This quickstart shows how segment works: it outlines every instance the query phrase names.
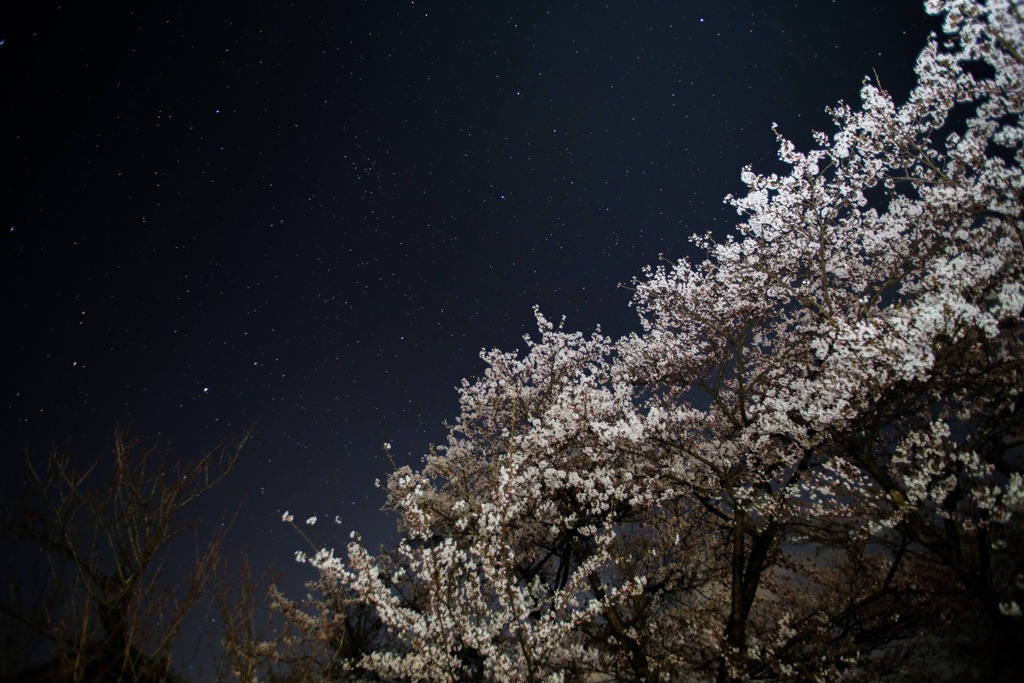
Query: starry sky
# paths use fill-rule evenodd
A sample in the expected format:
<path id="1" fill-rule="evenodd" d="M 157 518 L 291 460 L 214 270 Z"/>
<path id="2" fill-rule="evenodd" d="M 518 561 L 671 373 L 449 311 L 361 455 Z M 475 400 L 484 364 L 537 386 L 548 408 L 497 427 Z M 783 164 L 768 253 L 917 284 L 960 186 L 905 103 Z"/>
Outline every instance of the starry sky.
<path id="1" fill-rule="evenodd" d="M 874 73 L 899 100 L 910 90 L 914 57 L 937 24 L 912 0 L 673 1 L 255 0 L 101 3 L 7 0 L 0 9 L 0 169 L 0 307 L 5 351 L 0 357 L 0 432 L 5 459 L 67 443 L 85 463 L 109 447 L 117 424 L 190 456 L 257 423 L 257 434 L 233 476 L 203 505 L 210 518 L 241 508 L 232 537 L 262 562 L 286 563 L 299 544 L 280 514 L 340 516 L 370 540 L 386 540 L 393 523 L 378 510 L 385 497 L 373 484 L 391 469 L 381 445 L 390 441 L 397 464 L 416 464 L 457 415 L 457 384 L 482 372 L 481 348 L 518 349 L 533 325 L 533 305 L 570 328 L 623 334 L 639 328 L 624 287 L 646 264 L 690 254 L 690 233 L 725 233 L 738 219 L 721 198 L 742 189 L 739 170 L 778 171 L 772 123 L 802 147 L 830 124 L 823 108 L 841 99 L 855 102 L 863 76 Z M 0 477 L 0 497 L 13 497 L 23 479 Z"/>

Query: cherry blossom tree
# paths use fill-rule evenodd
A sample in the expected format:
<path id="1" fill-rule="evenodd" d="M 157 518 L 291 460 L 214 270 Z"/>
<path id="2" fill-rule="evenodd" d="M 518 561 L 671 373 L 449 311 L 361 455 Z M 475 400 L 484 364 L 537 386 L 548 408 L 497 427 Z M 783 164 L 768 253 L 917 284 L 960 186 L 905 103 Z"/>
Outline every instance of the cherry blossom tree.
<path id="1" fill-rule="evenodd" d="M 802 153 L 779 133 L 779 159 L 791 169 L 786 175 L 741 172 L 747 193 L 726 199 L 742 217 L 733 235 L 694 237 L 706 260 L 670 262 L 648 270 L 632 284 L 643 330 L 621 339 L 567 332 L 537 314 L 539 334 L 522 354 L 487 351 L 484 376 L 461 387 L 461 412 L 444 447 L 433 450 L 420 471 L 401 467 L 388 480 L 389 507 L 397 513 L 405 541 L 378 557 L 353 541 L 344 560 L 326 549 L 309 558 L 320 572 L 319 590 L 374 611 L 388 636 L 338 671 L 390 680 L 572 680 L 598 676 L 623 680 L 878 680 L 975 674 L 1009 678 L 1024 637 L 1024 412 L 1018 408 L 1024 379 L 1024 229 L 1020 226 L 1024 191 L 1024 7 L 1019 1 L 928 0 L 926 10 L 945 16 L 944 37 L 932 37 L 916 62 L 918 84 L 900 106 L 874 80 L 864 79 L 859 110 L 842 103 L 830 109 L 837 130 L 815 135 L 815 149 Z M 310 620 L 304 633 L 315 640 L 325 628 Z"/>

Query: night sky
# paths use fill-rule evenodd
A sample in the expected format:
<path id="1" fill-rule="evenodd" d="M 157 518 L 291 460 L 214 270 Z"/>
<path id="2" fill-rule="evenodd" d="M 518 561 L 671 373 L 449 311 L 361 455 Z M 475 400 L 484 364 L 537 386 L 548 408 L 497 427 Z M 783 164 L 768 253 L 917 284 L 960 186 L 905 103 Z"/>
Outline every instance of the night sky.
<path id="1" fill-rule="evenodd" d="M 482 372 L 481 348 L 516 349 L 533 326 L 533 305 L 571 329 L 601 328 L 614 337 L 639 328 L 625 284 L 660 257 L 686 256 L 692 232 L 725 233 L 738 219 L 721 198 L 741 190 L 740 167 L 777 170 L 772 123 L 804 148 L 813 129 L 829 130 L 824 107 L 842 99 L 855 103 L 862 78 L 874 71 L 899 100 L 911 87 L 913 60 L 935 23 L 911 0 L 476 2 L 384 1 L 96 3 L 5 0 L 0 6 L 0 164 L 0 311 L 5 349 L 0 372 L 0 432 L 5 458 L 16 463 L 26 446 L 41 452 L 64 442 L 85 462 L 109 448 L 116 425 L 130 425 L 147 441 L 163 440 L 184 456 L 237 435 L 258 420 L 257 433 L 237 470 L 200 512 L 211 519 L 242 507 L 232 540 L 252 550 L 257 565 L 275 560 L 286 566 L 301 542 L 280 521 L 281 512 L 342 518 L 371 540 L 386 540 L 393 523 L 378 510 L 385 497 L 373 484 L 391 469 L 381 445 L 390 441 L 398 464 L 416 464 L 456 416 L 458 382 Z M 0 498 L 14 497 L 24 480 L 11 474 L 0 479 Z"/>

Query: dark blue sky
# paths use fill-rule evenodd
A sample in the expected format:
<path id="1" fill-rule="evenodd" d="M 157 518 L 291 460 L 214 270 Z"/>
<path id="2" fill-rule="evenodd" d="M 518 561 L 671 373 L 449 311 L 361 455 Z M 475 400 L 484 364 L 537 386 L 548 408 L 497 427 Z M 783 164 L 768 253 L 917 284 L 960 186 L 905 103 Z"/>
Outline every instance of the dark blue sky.
<path id="1" fill-rule="evenodd" d="M 513 2 L 422 1 L 195 2 L 105 4 L 14 0 L 0 8 L 0 155 L 5 183 L 0 190 L 0 302 L 6 348 L 0 372 L 0 425 L 6 457 L 66 442 L 86 461 L 109 446 L 115 425 L 131 425 L 146 439 L 163 438 L 185 456 L 237 434 L 258 419 L 258 434 L 237 471 L 202 512 L 213 519 L 245 502 L 233 539 L 255 551 L 257 564 L 275 558 L 285 565 L 300 542 L 279 522 L 281 511 L 343 518 L 373 539 L 386 537 L 374 481 L 389 470 L 380 445 L 389 441 L 400 464 L 417 462 L 457 413 L 457 384 L 481 371 L 481 347 L 516 348 L 532 326 L 532 305 L 571 328 L 622 334 L 637 327 L 623 284 L 659 258 L 686 255 L 691 232 L 725 232 L 737 219 L 721 198 L 740 189 L 740 167 L 776 168 L 772 124 L 806 148 L 812 128 L 827 129 L 826 104 L 856 100 L 862 77 L 874 70 L 899 99 L 911 86 L 913 60 L 930 28 L 919 2 L 893 0 Z M 12 497 L 22 480 L 12 476 L 0 482 L 0 497 Z"/>

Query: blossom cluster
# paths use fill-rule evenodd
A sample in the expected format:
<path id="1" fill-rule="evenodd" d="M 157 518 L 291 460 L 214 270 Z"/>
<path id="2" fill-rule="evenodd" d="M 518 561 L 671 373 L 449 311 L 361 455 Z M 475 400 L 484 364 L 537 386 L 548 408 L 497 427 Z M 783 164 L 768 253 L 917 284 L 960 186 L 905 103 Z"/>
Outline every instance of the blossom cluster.
<path id="1" fill-rule="evenodd" d="M 877 677 L 899 655 L 902 667 L 940 665 L 906 651 L 940 637 L 927 591 L 967 594 L 965 610 L 996 632 L 1022 638 L 1024 481 L 1024 418 L 1019 406 L 1024 377 L 1024 121 L 1024 9 L 1017 1 L 928 0 L 927 11 L 945 14 L 945 36 L 933 36 L 917 61 L 917 85 L 903 105 L 866 78 L 859 109 L 841 103 L 829 110 L 837 130 L 803 153 L 779 133 L 779 158 L 792 170 L 785 176 L 742 171 L 746 194 L 725 198 L 742 219 L 732 236 L 692 238 L 709 256 L 701 264 L 683 260 L 649 269 L 633 285 L 642 331 L 619 339 L 568 332 L 536 311 L 538 338 L 526 337 L 524 354 L 487 350 L 483 377 L 460 386 L 461 412 L 444 446 L 433 448 L 422 469 L 400 468 L 387 480 L 388 506 L 398 514 L 405 541 L 377 557 L 353 541 L 343 561 L 327 551 L 309 559 L 322 573 L 322 589 L 374 610 L 384 637 L 344 666 L 389 680 L 559 680 L 592 676 L 634 680 L 672 680 L 689 675 L 727 680 Z M 886 654 L 862 657 L 866 645 Z"/>

